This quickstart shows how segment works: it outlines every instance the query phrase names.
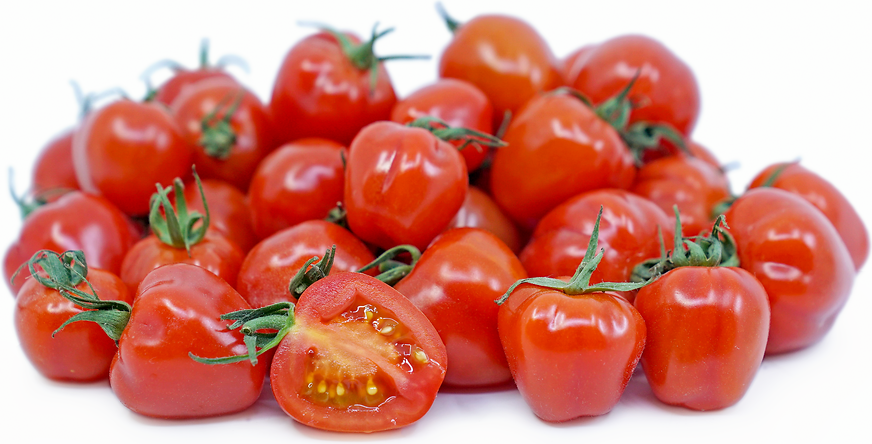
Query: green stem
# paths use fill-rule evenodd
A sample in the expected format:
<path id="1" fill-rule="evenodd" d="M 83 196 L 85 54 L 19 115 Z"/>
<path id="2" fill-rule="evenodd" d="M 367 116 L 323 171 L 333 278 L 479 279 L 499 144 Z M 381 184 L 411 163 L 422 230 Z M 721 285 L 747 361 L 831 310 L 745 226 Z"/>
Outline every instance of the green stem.
<path id="1" fill-rule="evenodd" d="M 201 181 L 194 166 L 193 175 L 199 190 L 205 212 L 205 216 L 196 211 L 189 212 L 184 194 L 184 185 L 180 178 L 175 178 L 173 188 L 175 203 L 175 209 L 168 199 L 169 188 L 163 188 L 160 184 L 156 184 L 157 192 L 151 197 L 151 208 L 149 216 L 149 220 L 152 231 L 162 242 L 175 248 L 186 250 L 190 257 L 192 247 L 204 239 L 210 224 L 210 212 Z"/>
<path id="2" fill-rule="evenodd" d="M 400 245 L 387 250 L 372 262 L 357 270 L 358 273 L 362 273 L 374 268 L 378 267 L 380 274 L 375 277 L 389 285 L 394 285 L 410 273 L 421 257 L 421 251 L 412 245 Z M 402 253 L 408 253 L 411 257 L 411 262 L 408 264 L 393 260 Z"/>
<path id="3" fill-rule="evenodd" d="M 198 143 L 210 157 L 225 161 L 230 155 L 232 149 L 235 145 L 237 141 L 237 135 L 231 125 L 231 121 L 234 114 L 240 105 L 245 94 L 241 87 L 237 92 L 235 100 L 228 105 L 232 98 L 232 94 L 227 94 L 215 107 L 211 112 L 202 118 L 201 123 L 201 136 Z M 217 120 L 215 120 L 218 114 L 223 111 L 224 115 Z"/>
<path id="4" fill-rule="evenodd" d="M 421 128 L 431 132 L 435 136 L 441 140 L 448 141 L 462 140 L 463 144 L 457 148 L 461 151 L 471 144 L 474 144 L 480 150 L 481 146 L 492 147 L 500 147 L 508 145 L 505 142 L 489 134 L 467 128 L 455 127 L 450 127 L 444 120 L 429 116 L 424 116 L 406 124 L 409 127 Z"/>
<path id="5" fill-rule="evenodd" d="M 292 297 L 298 300 L 307 288 L 319 280 L 324 278 L 330 274 L 335 257 L 336 245 L 332 245 L 331 249 L 327 250 L 323 258 L 319 260 L 317 256 L 311 258 L 301 267 L 290 281 L 288 287 Z"/>
<path id="6" fill-rule="evenodd" d="M 221 320 L 234 320 L 235 322 L 228 326 L 229 330 L 240 329 L 248 350 L 247 354 L 226 357 L 210 358 L 199 357 L 189 352 L 189 357 L 198 362 L 211 365 L 249 361 L 253 366 L 258 363 L 258 357 L 267 351 L 278 346 L 284 337 L 288 334 L 295 324 L 294 304 L 289 302 L 282 302 L 261 308 L 242 310 L 221 315 Z"/>
<path id="7" fill-rule="evenodd" d="M 445 23 L 445 24 L 448 29 L 452 34 L 456 34 L 457 30 L 462 24 L 462 23 L 455 19 L 451 17 L 441 3 L 437 1 L 436 6 L 437 11 Z"/>

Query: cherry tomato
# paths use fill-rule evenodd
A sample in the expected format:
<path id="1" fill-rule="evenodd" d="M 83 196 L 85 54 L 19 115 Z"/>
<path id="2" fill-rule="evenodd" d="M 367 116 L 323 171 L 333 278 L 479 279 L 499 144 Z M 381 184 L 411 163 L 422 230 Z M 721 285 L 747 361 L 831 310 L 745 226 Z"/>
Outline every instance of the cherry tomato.
<path id="1" fill-rule="evenodd" d="M 493 107 L 485 94 L 471 83 L 456 79 L 440 79 L 435 83 L 418 90 L 396 104 L 393 109 L 391 116 L 392 121 L 404 124 L 426 116 L 434 117 L 446 122 L 449 126 L 472 129 L 489 134 L 493 134 Z M 471 144 L 461 151 L 469 172 L 477 170 L 487 156 L 489 149 Z M 454 145 L 460 147 L 463 141 L 452 141 Z"/>
<path id="2" fill-rule="evenodd" d="M 32 173 L 33 191 L 36 195 L 46 192 L 65 190 L 78 190 L 79 187 L 72 161 L 72 147 L 73 131 L 67 131 L 51 141 L 41 150 L 35 162 Z"/>
<path id="3" fill-rule="evenodd" d="M 270 380 L 276 400 L 284 411 L 301 423 L 320 429 L 351 432 L 371 432 L 399 428 L 415 422 L 429 410 L 445 375 L 447 361 L 446 350 L 436 331 L 424 315 L 400 293 L 372 277 L 358 273 L 336 273 L 316 282 L 305 290 L 294 310 L 295 322 L 289 334 L 283 339 L 276 352 L 270 372 Z"/>
<path id="4" fill-rule="evenodd" d="M 770 186 L 788 191 L 800 196 L 821 211 L 828 220 L 833 224 L 847 248 L 858 272 L 869 256 L 869 244 L 868 231 L 854 208 L 847 200 L 830 182 L 799 164 L 792 164 L 776 164 L 767 168 L 752 180 L 749 188 L 761 187 L 777 174 Z"/>
<path id="5" fill-rule="evenodd" d="M 267 109 L 255 95 L 232 79 L 220 78 L 201 81 L 189 87 L 173 101 L 171 109 L 183 136 L 194 149 L 194 163 L 202 177 L 224 180 L 245 192 L 259 163 L 273 148 L 273 129 Z"/>
<path id="6" fill-rule="evenodd" d="M 258 242 L 250 216 L 249 205 L 244 194 L 235 187 L 225 182 L 217 180 L 203 180 L 202 185 L 209 208 L 210 218 L 210 229 L 234 243 L 244 255 Z M 190 181 L 185 187 L 184 195 L 188 209 L 205 215 L 205 209 L 196 183 Z"/>
<path id="7" fill-rule="evenodd" d="M 507 217 L 491 198 L 487 194 L 476 187 L 470 186 L 463 204 L 450 223 L 448 229 L 467 227 L 487 230 L 504 242 L 509 249 L 517 254 L 523 246 L 521 235 L 512 220 Z"/>
<path id="8" fill-rule="evenodd" d="M 283 229 L 308 220 L 325 218 L 331 210 L 343 199 L 344 185 L 344 168 L 342 158 L 343 145 L 326 139 L 311 138 L 298 140 L 284 145 L 265 158 L 258 167 L 252 180 L 248 195 L 252 223 L 259 238 L 263 239 Z"/>
<path id="9" fill-rule="evenodd" d="M 350 145 L 345 174 L 344 203 L 350 228 L 360 239 L 386 249 L 402 244 L 410 244 L 422 250 L 441 232 L 446 228 L 463 203 L 468 187 L 468 178 L 464 161 L 457 149 L 425 129 L 404 126 L 394 122 L 375 122 L 362 130 Z"/>
<path id="10" fill-rule="evenodd" d="M 73 139 L 73 160 L 79 185 L 85 191 L 103 196 L 128 215 L 137 216 L 148 214 L 149 200 L 154 190 L 155 183 L 169 183 L 176 177 L 184 177 L 189 173 L 192 163 L 192 152 L 169 113 L 159 105 L 122 100 L 110 104 L 89 114 Z"/>
<path id="11" fill-rule="evenodd" d="M 447 231 L 436 238 L 423 254 L 410 274 L 393 287 L 401 293 L 426 315 L 436 329 L 445 344 L 450 362 L 444 381 L 445 385 L 460 387 L 478 387 L 502 384 L 512 380 L 497 330 L 497 313 L 499 308 L 493 301 L 498 298 L 516 281 L 528 277 L 518 258 L 496 236 L 483 230 L 474 228 L 459 228 Z"/>
<path id="12" fill-rule="evenodd" d="M 734 202 L 725 215 L 736 241 L 741 267 L 752 273 L 762 284 L 768 294 L 771 310 L 771 321 L 766 353 L 773 354 L 801 349 L 816 343 L 829 331 L 850 294 L 854 279 L 855 269 L 851 256 L 832 224 L 814 206 L 795 194 L 777 188 L 756 188 L 748 191 Z"/>
<path id="13" fill-rule="evenodd" d="M 219 69 L 210 68 L 206 69 L 188 70 L 184 69 L 176 71 L 174 75 L 157 89 L 154 99 L 155 102 L 163 104 L 170 107 L 176 99 L 191 87 L 202 81 L 215 79 L 219 79 L 236 82 L 234 78 L 224 71 Z"/>
<path id="14" fill-rule="evenodd" d="M 595 47 L 595 45 L 586 45 L 577 49 L 565 57 L 560 63 L 560 70 L 565 85 L 570 85 L 572 80 L 574 79 L 573 74 L 574 65 L 583 63 L 583 59 L 589 55 Z"/>
<path id="15" fill-rule="evenodd" d="M 635 169 L 633 158 L 615 129 L 575 96 L 564 93 L 553 93 L 538 96 L 530 101 L 513 119 L 504 137 L 508 145 L 496 150 L 491 171 L 491 191 L 494 199 L 509 216 L 525 229 L 533 229 L 540 218 L 565 200 L 582 192 L 603 188 L 628 188 L 632 185 Z"/>

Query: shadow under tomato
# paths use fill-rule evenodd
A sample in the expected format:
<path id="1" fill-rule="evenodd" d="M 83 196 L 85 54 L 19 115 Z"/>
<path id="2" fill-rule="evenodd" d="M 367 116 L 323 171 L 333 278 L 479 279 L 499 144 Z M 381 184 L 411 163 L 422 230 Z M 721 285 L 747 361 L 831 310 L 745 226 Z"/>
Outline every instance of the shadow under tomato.
<path id="1" fill-rule="evenodd" d="M 466 387 L 442 386 L 439 391 L 440 393 L 453 394 L 476 394 L 512 391 L 517 390 L 516 386 L 513 381 L 509 381 L 509 382 L 502 384 L 484 387 Z"/>

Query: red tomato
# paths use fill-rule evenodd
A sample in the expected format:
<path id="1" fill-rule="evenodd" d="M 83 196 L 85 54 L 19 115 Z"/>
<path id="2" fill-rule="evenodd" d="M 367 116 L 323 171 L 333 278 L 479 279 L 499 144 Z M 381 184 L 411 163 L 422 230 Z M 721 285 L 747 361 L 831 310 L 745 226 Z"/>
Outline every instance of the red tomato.
<path id="1" fill-rule="evenodd" d="M 253 367 L 248 361 L 214 367 L 191 360 L 189 353 L 205 357 L 244 354 L 248 350 L 240 333 L 226 328 L 232 322 L 219 319 L 223 313 L 251 308 L 230 285 L 205 269 L 187 264 L 174 264 L 155 269 L 142 282 L 127 325 L 118 342 L 118 351 L 110 368 L 110 384 L 115 394 L 126 407 L 142 415 L 163 418 L 195 418 L 228 414 L 246 409 L 254 403 L 260 395 L 266 372 L 266 360 Z"/>
<path id="2" fill-rule="evenodd" d="M 410 244 L 422 250 L 446 227 L 462 205 L 468 188 L 468 178 L 464 161 L 457 149 L 424 129 L 404 126 L 394 122 L 376 122 L 363 129 L 350 145 L 345 174 L 344 203 L 350 228 L 360 239 L 386 249 L 402 244 Z"/>
<path id="3" fill-rule="evenodd" d="M 258 242 L 249 213 L 249 205 L 244 194 L 235 187 L 225 182 L 216 180 L 203 180 L 202 185 L 209 208 L 210 218 L 210 229 L 234 243 L 244 255 Z M 205 209 L 196 183 L 190 181 L 185 187 L 184 195 L 187 206 L 190 211 L 197 211 L 205 215 Z"/>
<path id="4" fill-rule="evenodd" d="M 259 163 L 273 148 L 273 131 L 267 109 L 253 93 L 231 79 L 221 78 L 201 81 L 191 86 L 172 103 L 172 111 L 184 137 L 194 149 L 194 163 L 202 177 L 224 180 L 245 192 Z"/>
<path id="5" fill-rule="evenodd" d="M 780 172 L 770 186 L 788 191 L 801 197 L 821 211 L 834 226 L 847 247 L 857 271 L 862 267 L 869 255 L 869 243 L 868 232 L 858 213 L 842 194 L 830 182 L 799 164 L 795 163 L 790 165 L 776 164 L 767 168 L 754 178 L 749 187 L 754 188 L 761 187 L 781 168 Z"/>
<path id="6" fill-rule="evenodd" d="M 595 47 L 595 45 L 586 45 L 577 49 L 565 57 L 560 63 L 560 70 L 565 85 L 571 85 L 571 80 L 574 80 L 573 71 L 576 64 L 584 63 L 584 59 L 590 54 Z"/>
<path id="7" fill-rule="evenodd" d="M 41 150 L 35 162 L 32 173 L 33 193 L 37 195 L 44 192 L 56 190 L 78 190 L 79 187 L 72 161 L 72 147 L 73 131 L 67 131 L 51 141 Z"/>
<path id="8" fill-rule="evenodd" d="M 508 246 L 511 251 L 518 253 L 523 246 L 521 235 L 512 220 L 507 217 L 487 194 L 476 187 L 470 186 L 462 206 L 450 223 L 448 229 L 467 227 L 487 230 L 496 236 Z"/>
<path id="9" fill-rule="evenodd" d="M 321 220 L 310 220 L 279 232 L 267 238 L 254 247 L 245 258 L 238 275 L 237 288 L 241 295 L 254 307 L 261 307 L 280 302 L 294 300 L 289 291 L 290 281 L 307 260 L 315 256 L 322 257 L 327 250 L 336 244 L 336 252 L 332 271 L 354 271 L 372 262 L 375 258 L 366 246 L 351 233 L 338 225 Z"/>
<path id="10" fill-rule="evenodd" d="M 265 158 L 258 167 L 252 180 L 248 195 L 252 223 L 259 238 L 263 239 L 283 229 L 308 220 L 323 219 L 343 199 L 344 183 L 344 166 L 342 160 L 343 145 L 326 139 L 311 138 L 298 140 L 284 145 Z"/>
<path id="11" fill-rule="evenodd" d="M 418 90 L 396 104 L 391 115 L 391 120 L 400 123 L 405 124 L 426 116 L 435 117 L 445 122 L 451 127 L 468 128 L 489 134 L 493 134 L 493 107 L 485 94 L 470 82 L 454 79 L 440 79 L 435 83 Z M 470 144 L 461 151 L 469 172 L 477 170 L 487 156 L 488 148 Z M 451 141 L 456 146 L 461 146 L 463 141 Z"/>
<path id="12" fill-rule="evenodd" d="M 73 161 L 80 186 L 85 191 L 103 196 L 128 215 L 140 216 L 149 213 L 149 200 L 154 191 L 154 183 L 169 183 L 176 177 L 186 177 L 192 166 L 192 152 L 169 113 L 159 105 L 120 100 L 89 114 L 73 139 Z"/>
<path id="13" fill-rule="evenodd" d="M 415 422 L 429 410 L 445 375 L 447 361 L 446 350 L 436 331 L 424 315 L 396 290 L 373 278 L 359 273 L 337 273 L 314 283 L 302 295 L 294 311 L 295 323 L 276 351 L 270 374 L 270 379 L 276 399 L 283 410 L 301 423 L 324 430 L 351 432 L 371 432 L 399 428 Z"/>
<path id="14" fill-rule="evenodd" d="M 653 283 L 639 290 L 635 300 L 635 306 L 645 320 L 648 336 L 641 362 L 650 386 L 659 400 L 670 405 L 677 405 L 696 410 L 715 410 L 733 405 L 743 397 L 761 364 L 766 346 L 770 314 L 766 291 L 752 274 L 740 268 L 730 267 L 697 267 L 687 266 L 671 270 Z"/>
<path id="15" fill-rule="evenodd" d="M 375 121 L 388 119 L 396 98 L 389 76 L 383 65 L 371 52 L 371 46 L 368 56 L 374 65 L 366 66 L 366 57 L 359 57 L 352 61 L 347 49 L 332 35 L 325 31 L 303 39 L 291 48 L 281 66 L 273 89 L 270 108 L 276 127 L 279 144 L 307 137 L 317 137 L 335 140 L 347 146 L 361 128 Z M 343 34 L 353 48 L 360 48 L 359 38 L 350 34 Z M 371 69 L 377 70 L 376 83 L 372 85 Z"/>
<path id="16" fill-rule="evenodd" d="M 722 169 L 722 164 L 715 156 L 712 152 L 697 142 L 693 141 L 687 141 L 686 143 L 688 150 L 692 156 L 702 160 L 712 166 L 718 169 Z"/>
<path id="17" fill-rule="evenodd" d="M 508 145 L 497 150 L 493 162 L 491 173 L 491 191 L 494 199 L 507 214 L 523 228 L 532 229 L 543 216 L 565 200 L 582 192 L 603 188 L 628 188 L 632 185 L 635 169 L 633 158 L 616 130 L 576 97 L 565 93 L 541 95 L 531 100 L 513 119 L 504 137 Z"/>
<path id="18" fill-rule="evenodd" d="M 850 254 L 832 224 L 813 206 L 797 195 L 776 188 L 759 188 L 750 190 L 734 202 L 725 215 L 736 241 L 741 267 L 752 273 L 762 284 L 768 294 L 771 310 L 771 321 L 766 353 L 773 354 L 801 349 L 816 343 L 828 332 L 848 298 L 854 280 L 855 268 Z"/>
<path id="19" fill-rule="evenodd" d="M 445 344 L 451 364 L 447 370 L 443 384 L 460 387 L 478 387 L 502 384 L 512 380 L 497 330 L 497 314 L 499 307 L 494 303 L 515 281 L 528 277 L 518 258 L 496 236 L 481 229 L 460 228 L 447 231 L 436 238 L 417 263 L 410 274 L 393 287 L 401 293 L 426 315 L 436 329 Z"/>
<path id="20" fill-rule="evenodd" d="M 454 32 L 454 37 L 442 54 L 439 66 L 439 76 L 443 78 L 454 78 L 469 81 L 486 94 L 494 108 L 494 117 L 498 125 L 507 110 L 515 113 L 536 94 L 559 86 L 563 82 L 557 67 L 558 62 L 545 41 L 528 23 L 516 18 L 498 15 L 482 15 L 460 25 Z"/>
<path id="21" fill-rule="evenodd" d="M 216 68 L 202 68 L 194 70 L 180 69 L 176 71 L 174 75 L 157 89 L 153 100 L 168 107 L 172 105 L 176 98 L 183 94 L 191 87 L 202 81 L 214 79 L 219 79 L 236 82 L 234 78 L 224 71 Z"/>

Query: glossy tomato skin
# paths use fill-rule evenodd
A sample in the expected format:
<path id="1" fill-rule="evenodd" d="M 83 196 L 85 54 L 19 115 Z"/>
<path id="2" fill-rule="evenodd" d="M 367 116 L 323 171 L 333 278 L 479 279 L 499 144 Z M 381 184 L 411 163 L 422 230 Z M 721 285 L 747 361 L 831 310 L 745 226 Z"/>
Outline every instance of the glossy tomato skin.
<path id="1" fill-rule="evenodd" d="M 392 111 L 391 120 L 400 123 L 405 124 L 422 117 L 434 117 L 444 121 L 451 127 L 471 129 L 489 134 L 493 134 L 494 108 L 485 94 L 474 85 L 463 80 L 446 78 L 418 90 L 396 104 Z M 469 145 L 461 151 L 469 173 L 478 169 L 488 154 L 488 148 L 474 145 Z M 464 141 L 451 141 L 453 145 L 460 147 Z"/>
<path id="2" fill-rule="evenodd" d="M 358 273 L 336 273 L 316 282 L 303 293 L 295 309 L 296 323 L 291 331 L 280 344 L 271 367 L 270 379 L 275 397 L 282 409 L 299 422 L 320 429 L 344 432 L 373 432 L 403 427 L 420 419 L 429 409 L 444 378 L 447 365 L 447 352 L 436 331 L 424 315 L 396 290 L 369 276 Z M 337 395 L 337 385 L 342 383 L 344 396 Z M 373 395 L 366 392 L 370 380 L 374 389 Z M 318 388 L 323 381 L 325 391 L 319 395 Z"/>
<path id="3" fill-rule="evenodd" d="M 155 191 L 155 183 L 171 183 L 177 177 L 186 177 L 190 174 L 192 162 L 192 152 L 171 115 L 159 105 L 148 103 L 139 103 L 128 100 L 119 100 L 93 112 L 86 118 L 73 140 L 73 160 L 78 181 L 83 191 L 103 196 L 128 215 L 139 216 L 148 214 L 150 198 Z"/>
<path id="4" fill-rule="evenodd" d="M 244 255 L 258 242 L 250 216 L 249 205 L 245 195 L 237 188 L 224 181 L 207 179 L 202 181 L 202 185 L 210 213 L 210 228 L 235 244 Z M 189 181 L 185 186 L 184 196 L 189 211 L 197 211 L 205 215 L 205 211 L 197 184 Z"/>
<path id="5" fill-rule="evenodd" d="M 455 147 L 437 138 L 425 129 L 407 127 L 394 122 L 377 122 L 362 129 L 350 146 L 345 175 L 344 203 L 350 228 L 360 239 L 386 249 L 402 244 L 410 244 L 422 250 L 445 228 L 462 205 L 468 188 L 468 179 L 465 163 Z"/>
<path id="6" fill-rule="evenodd" d="M 72 141 L 74 132 L 70 130 L 50 141 L 40 152 L 35 162 L 32 172 L 33 190 L 34 194 L 55 190 L 78 190 L 79 186 L 72 160 Z"/>
<path id="7" fill-rule="evenodd" d="M 474 228 L 481 228 L 494 234 L 508 246 L 510 250 L 517 254 L 523 246 L 522 236 L 514 222 L 507 216 L 503 212 L 487 193 L 474 186 L 470 186 L 463 204 L 450 223 L 448 229 L 465 227 Z"/>
<path id="8" fill-rule="evenodd" d="M 560 66 L 559 66 L 563 81 L 563 85 L 567 86 L 571 86 L 571 80 L 574 80 L 573 74 L 573 70 L 576 64 L 583 63 L 583 59 L 589 55 L 595 47 L 595 45 L 585 45 L 575 50 L 560 61 Z"/>
<path id="9" fill-rule="evenodd" d="M 294 299 L 289 292 L 289 282 L 300 268 L 312 257 L 321 257 L 335 244 L 336 250 L 332 271 L 355 271 L 371 262 L 375 259 L 369 249 L 349 231 L 335 224 L 321 220 L 310 220 L 278 232 L 257 244 L 246 256 L 240 270 L 237 281 L 237 288 L 241 295 L 254 307 L 262 307 L 279 302 L 290 301 Z"/>
<path id="10" fill-rule="evenodd" d="M 369 71 L 359 69 L 353 65 L 333 36 L 322 32 L 305 38 L 292 47 L 286 56 L 278 73 L 272 94 L 270 109 L 276 126 L 279 143 L 286 143 L 297 139 L 311 137 L 328 138 L 347 146 L 362 127 L 379 120 L 387 120 L 397 99 L 387 72 L 380 62 L 377 67 L 378 73 L 375 88 L 371 89 L 371 77 Z M 359 43 L 359 39 L 355 36 L 348 34 L 353 43 Z"/>
<path id="11" fill-rule="evenodd" d="M 17 239 L 9 248 L 4 259 L 4 273 L 13 295 L 17 294 L 23 284 L 31 277 L 27 268 L 23 268 L 13 283 L 11 279 L 14 273 L 39 250 L 63 251 L 74 250 L 82 250 L 87 258 L 89 266 L 102 269 L 115 274 L 120 272 L 123 259 L 127 252 L 139 239 L 138 234 L 129 219 L 117 208 L 106 199 L 78 191 L 74 191 L 64 195 L 57 200 L 35 210 L 23 221 L 23 225 Z"/>
<path id="12" fill-rule="evenodd" d="M 569 198 L 583 192 L 604 188 L 629 188 L 633 182 L 635 168 L 632 156 L 613 127 L 599 117 L 579 99 L 569 94 L 545 94 L 532 99 L 513 119 L 504 137 L 508 145 L 496 150 L 491 171 L 491 191 L 494 199 L 507 214 L 523 228 L 531 230 L 542 217 L 555 207 Z"/>
<path id="13" fill-rule="evenodd" d="M 76 322 L 68 325 L 54 336 L 51 334 L 70 318 L 84 310 L 62 296 L 57 291 L 44 286 L 35 279 L 28 279 L 18 294 L 14 311 L 15 328 L 23 351 L 34 367 L 45 377 L 56 381 L 87 382 L 108 378 L 110 364 L 117 350 L 115 343 L 95 322 Z M 90 267 L 87 277 L 95 292 L 101 300 L 116 300 L 132 303 L 132 296 L 119 278 L 111 273 Z M 92 293 L 87 283 L 82 282 L 76 288 L 86 293 Z"/>
<path id="14" fill-rule="evenodd" d="M 770 312 L 766 292 L 758 280 L 744 269 L 731 267 L 680 267 L 670 271 L 653 283 L 639 290 L 634 303 L 647 325 L 648 337 L 641 363 L 654 394 L 662 402 L 695 410 L 715 410 L 728 407 L 738 402 L 747 391 L 763 359 L 769 330 Z"/>
<path id="15" fill-rule="evenodd" d="M 248 361 L 222 365 L 206 365 L 189 358 L 189 352 L 201 357 L 212 358 L 247 354 L 241 332 L 226 328 L 230 321 L 221 320 L 220 316 L 226 313 L 251 308 L 225 281 L 202 268 L 187 264 L 173 264 L 156 269 L 144 279 L 135 300 L 128 324 L 119 340 L 117 353 L 110 367 L 110 386 L 121 402 L 134 412 L 147 416 L 171 419 L 208 417 L 238 412 L 251 406 L 259 397 L 266 374 L 267 361 L 263 360 L 253 367 Z"/>
<path id="16" fill-rule="evenodd" d="M 624 35 L 600 43 L 584 58 L 577 60 L 570 75 L 570 85 L 588 96 L 595 104 L 599 104 L 623 90 L 640 70 L 639 77 L 630 92 L 629 97 L 642 105 L 631 113 L 630 123 L 643 121 L 669 124 L 685 136 L 690 135 L 696 123 L 700 107 L 700 93 L 695 77 L 687 65 L 660 42 L 645 36 L 637 35 Z"/>
<path id="17" fill-rule="evenodd" d="M 284 145 L 266 157 L 258 167 L 252 180 L 248 195 L 252 222 L 259 238 L 263 239 L 281 230 L 309 220 L 325 218 L 332 209 L 343 199 L 344 187 L 344 168 L 342 160 L 343 146 L 328 139 L 310 138 L 295 141 Z"/>
<path id="18" fill-rule="evenodd" d="M 677 205 L 680 213 L 683 232 L 685 236 L 695 236 L 708 229 L 713 221 L 712 213 L 716 205 L 731 196 L 728 182 L 724 173 L 703 160 L 695 157 L 685 156 L 670 156 L 645 164 L 637 173 L 635 182 L 630 191 L 646 198 L 655 203 L 667 214 L 673 215 L 673 205 Z"/>
<path id="19" fill-rule="evenodd" d="M 499 15 L 482 15 L 462 24 L 455 32 L 452 40 L 442 53 L 439 66 L 439 77 L 444 78 L 454 78 L 468 81 L 483 91 L 493 104 L 495 124 L 500 123 L 506 110 L 514 114 L 530 99 L 538 93 L 556 88 L 562 81 L 557 65 L 557 61 L 546 41 L 527 23 L 517 18 Z"/>
<path id="20" fill-rule="evenodd" d="M 766 354 L 782 353 L 805 348 L 819 341 L 830 329 L 850 294 L 855 275 L 855 269 L 849 253 L 832 224 L 810 204 L 795 194 L 777 188 L 759 188 L 750 190 L 734 202 L 725 215 L 736 241 L 741 267 L 752 273 L 762 284 L 768 294 L 771 311 L 771 321 Z"/>
<path id="21" fill-rule="evenodd" d="M 177 70 L 174 75 L 158 88 L 154 98 L 155 102 L 162 104 L 168 107 L 172 105 L 176 98 L 191 87 L 202 81 L 209 79 L 222 79 L 235 82 L 235 79 L 226 72 L 221 69 L 210 69 L 184 70 Z"/>
<path id="22" fill-rule="evenodd" d="M 274 147 L 272 123 L 266 107 L 257 96 L 232 79 L 219 78 L 201 81 L 189 87 L 173 101 L 171 108 L 183 136 L 193 149 L 193 160 L 201 177 L 208 179 L 219 179 L 232 184 L 242 191 L 246 192 L 254 172 L 260 162 Z M 217 112 L 217 116 L 211 122 L 216 122 L 225 116 L 227 112 L 238 101 L 238 106 L 232 114 L 229 124 L 236 138 L 227 158 L 212 157 L 200 143 L 203 134 L 202 119 Z"/>
<path id="23" fill-rule="evenodd" d="M 499 333 L 516 385 L 527 403 L 538 417 L 548 422 L 562 422 L 580 417 L 601 415 L 609 412 L 619 400 L 642 354 L 646 339 L 646 326 L 641 316 L 628 301 L 614 293 L 596 293 L 574 296 L 528 284 L 521 284 L 500 308 L 498 320 Z"/>
<path id="24" fill-rule="evenodd" d="M 857 272 L 862 267 L 869 255 L 869 241 L 868 232 L 859 215 L 841 192 L 825 179 L 797 163 L 790 165 L 783 169 L 771 186 L 796 194 L 820 210 L 836 229 L 850 253 Z M 759 188 L 784 164 L 776 164 L 767 168 L 752 180 L 749 188 Z"/>
<path id="25" fill-rule="evenodd" d="M 512 380 L 497 330 L 497 315 L 499 306 L 494 303 L 517 280 L 526 278 L 527 274 L 517 257 L 493 234 L 477 228 L 460 228 L 447 231 L 436 238 L 423 254 L 411 273 L 393 287 L 422 311 L 433 324 L 445 344 L 450 362 L 444 381 L 444 385 L 458 387 L 483 387 L 503 384 Z"/>

